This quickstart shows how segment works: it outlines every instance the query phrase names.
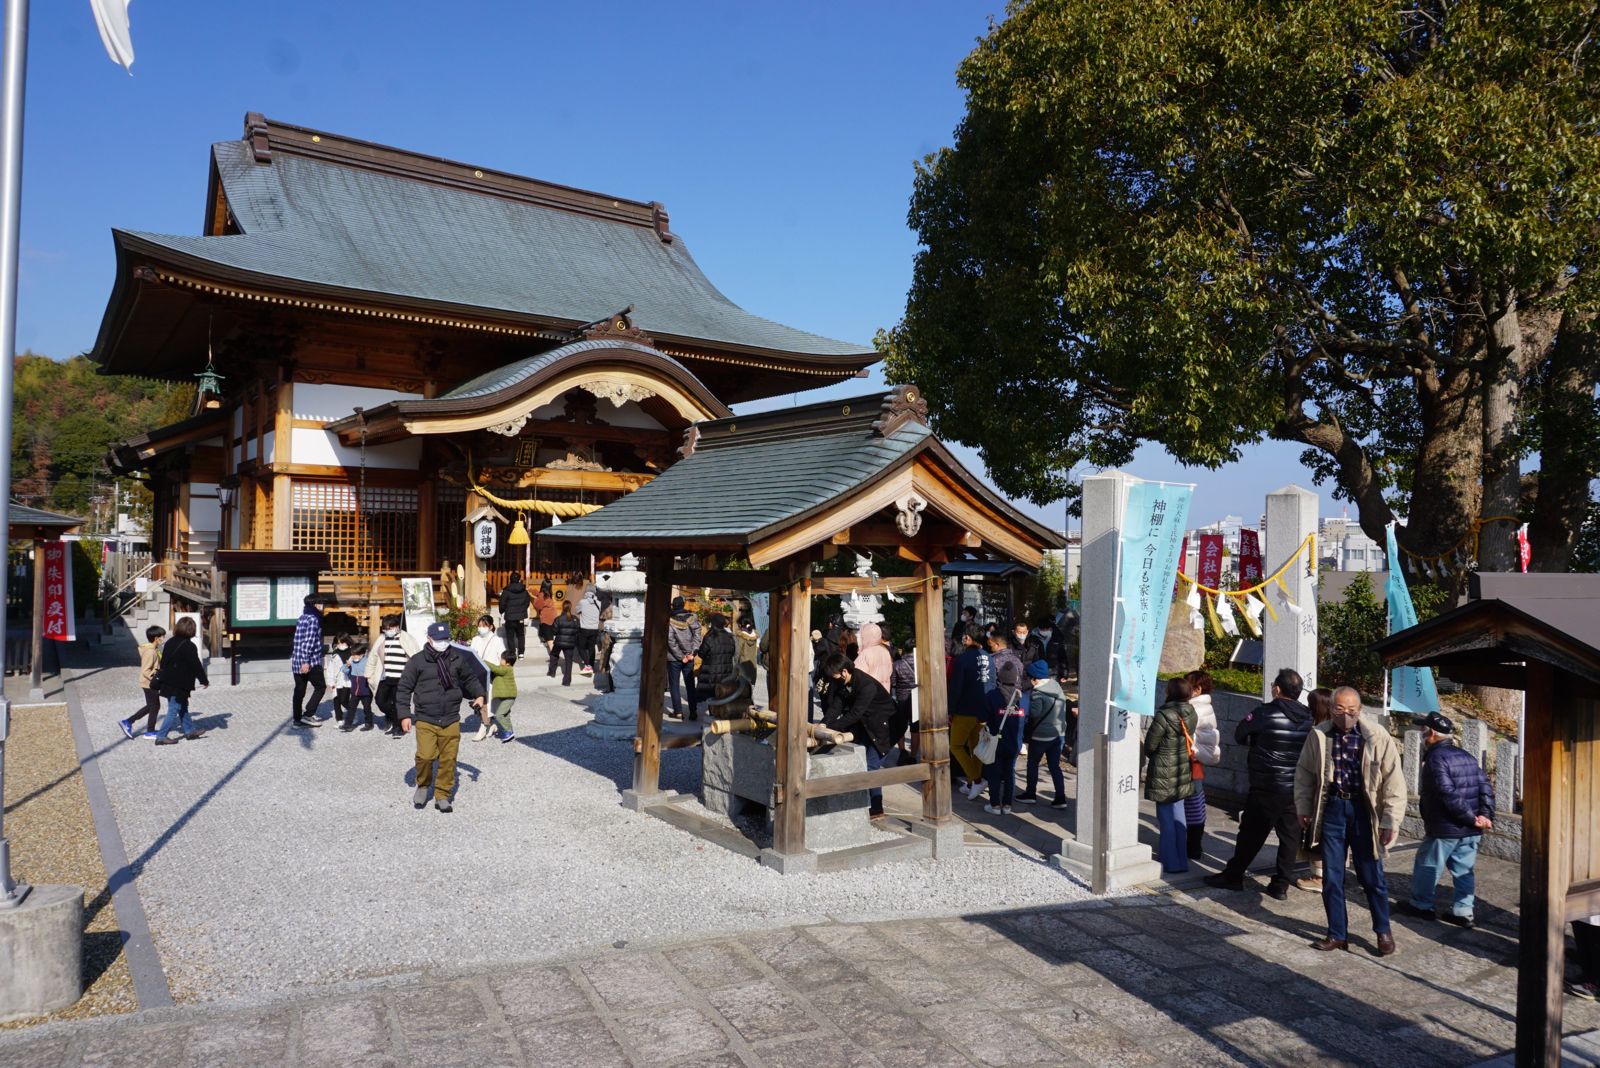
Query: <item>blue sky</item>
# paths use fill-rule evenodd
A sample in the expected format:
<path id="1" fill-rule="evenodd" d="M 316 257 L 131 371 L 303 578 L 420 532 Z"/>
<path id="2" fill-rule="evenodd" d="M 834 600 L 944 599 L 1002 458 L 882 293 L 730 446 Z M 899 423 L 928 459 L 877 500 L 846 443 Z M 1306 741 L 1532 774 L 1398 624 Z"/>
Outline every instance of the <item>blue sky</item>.
<path id="1" fill-rule="evenodd" d="M 905 221 L 914 161 L 948 142 L 964 108 L 953 70 L 1004 7 L 999 2 L 619 3 L 552 5 L 531 0 L 361 3 L 140 0 L 130 8 L 136 57 L 131 79 L 105 57 L 86 0 L 33 3 L 26 124 L 19 347 L 63 358 L 91 347 L 112 281 L 111 227 L 197 234 L 201 225 L 209 144 L 240 136 L 245 112 L 604 192 L 663 203 L 704 271 L 729 297 L 755 313 L 825 335 L 864 342 L 902 313 L 916 242 Z M 1268 443 L 1221 472 L 1185 469 L 1147 447 L 1127 470 L 1144 477 L 1198 482 L 1193 521 L 1260 514 L 1264 494 L 1289 482 L 1311 486 L 1294 446 Z M 1059 527 L 1061 507 L 1024 508 Z M 846 396 L 872 387 L 855 381 L 829 391 Z M 1339 509 L 1324 492 L 1325 513 Z"/>

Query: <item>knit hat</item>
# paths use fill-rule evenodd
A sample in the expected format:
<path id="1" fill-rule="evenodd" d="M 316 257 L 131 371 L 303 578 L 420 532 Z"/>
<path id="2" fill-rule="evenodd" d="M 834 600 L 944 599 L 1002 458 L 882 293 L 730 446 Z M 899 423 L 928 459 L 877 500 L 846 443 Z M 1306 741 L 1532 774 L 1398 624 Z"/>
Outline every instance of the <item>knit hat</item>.
<path id="1" fill-rule="evenodd" d="M 1049 678 L 1050 676 L 1049 666 L 1045 660 L 1041 659 L 1036 659 L 1027 665 L 1026 671 L 1029 678 L 1037 680 Z"/>
<path id="2" fill-rule="evenodd" d="M 1000 661 L 997 673 L 997 681 L 1001 686 L 1016 687 L 1020 684 L 1021 676 L 1020 663 L 1016 660 L 1008 658 Z"/>

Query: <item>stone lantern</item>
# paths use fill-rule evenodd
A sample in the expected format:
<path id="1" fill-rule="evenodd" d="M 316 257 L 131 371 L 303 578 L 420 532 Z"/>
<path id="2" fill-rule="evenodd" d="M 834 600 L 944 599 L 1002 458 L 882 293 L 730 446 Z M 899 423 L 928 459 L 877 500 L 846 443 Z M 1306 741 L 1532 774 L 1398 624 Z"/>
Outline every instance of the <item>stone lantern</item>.
<path id="1" fill-rule="evenodd" d="M 631 739 L 636 735 L 642 667 L 642 639 L 644 627 L 644 592 L 646 588 L 646 575 L 638 569 L 638 558 L 630 553 L 621 557 L 622 570 L 597 574 L 596 585 L 611 595 L 611 618 L 603 624 L 613 640 L 610 663 L 613 691 L 600 694 L 595 706 L 595 717 L 585 728 L 588 734 L 599 738 L 621 740 Z"/>

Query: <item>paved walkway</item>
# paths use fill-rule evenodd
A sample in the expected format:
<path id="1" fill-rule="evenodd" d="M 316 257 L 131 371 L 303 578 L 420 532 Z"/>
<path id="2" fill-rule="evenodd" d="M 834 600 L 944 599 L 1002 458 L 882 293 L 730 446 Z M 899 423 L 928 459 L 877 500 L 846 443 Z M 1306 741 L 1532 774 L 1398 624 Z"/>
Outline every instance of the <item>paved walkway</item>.
<path id="1" fill-rule="evenodd" d="M 282 731 L 282 685 L 210 691 L 195 708 L 219 730 L 202 742 L 158 749 L 114 738 L 114 713 L 129 702 L 116 648 L 76 683 L 161 953 L 180 1000 L 208 1002 L 0 1036 L 0 1065 L 295 1065 L 946 1065 L 1469 1064 L 1511 1048 L 1514 1026 L 1515 868 L 1483 858 L 1477 931 L 1397 919 L 1398 956 L 1373 958 L 1363 910 L 1353 901 L 1354 953 L 1323 955 L 1307 946 L 1324 929 L 1319 897 L 1295 891 L 1287 901 L 1198 888 L 1201 866 L 1181 886 L 1097 902 L 1033 853 L 1061 814 L 1039 809 L 1006 822 L 962 807 L 977 847 L 956 863 L 899 865 L 868 872 L 782 877 L 615 805 L 629 759 L 587 742 L 571 692 L 538 690 L 517 713 L 526 746 L 462 745 L 472 771 L 454 816 L 411 810 L 403 780 L 409 744 L 325 727 L 302 739 Z M 1568 999 L 1568 1033 L 1600 1028 L 1600 1006 Z M 1402 847 L 1390 867 L 1393 895 L 1404 895 L 1411 853 Z M 1217 813 L 1211 847 L 1228 853 L 1233 824 Z M 676 752 L 667 773 L 687 786 L 693 768 Z"/>

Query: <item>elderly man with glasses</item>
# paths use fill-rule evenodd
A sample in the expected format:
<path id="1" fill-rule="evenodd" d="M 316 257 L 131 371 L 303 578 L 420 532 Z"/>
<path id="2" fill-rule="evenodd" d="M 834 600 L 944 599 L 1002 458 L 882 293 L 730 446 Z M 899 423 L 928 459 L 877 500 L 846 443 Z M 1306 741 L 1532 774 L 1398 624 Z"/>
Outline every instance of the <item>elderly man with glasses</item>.
<path id="1" fill-rule="evenodd" d="M 1386 728 L 1362 718 L 1360 694 L 1348 685 L 1334 690 L 1332 719 L 1315 727 L 1307 738 L 1295 773 L 1295 805 L 1302 828 L 1309 829 L 1308 845 L 1321 844 L 1324 867 L 1323 901 L 1328 921 L 1328 936 L 1311 944 L 1315 950 L 1348 950 L 1345 876 L 1347 856 L 1353 854 L 1357 878 L 1366 895 L 1377 941 L 1376 956 L 1388 956 L 1397 951 L 1390 924 L 1388 891 L 1382 862 L 1405 815 L 1406 790 L 1398 748 Z"/>

